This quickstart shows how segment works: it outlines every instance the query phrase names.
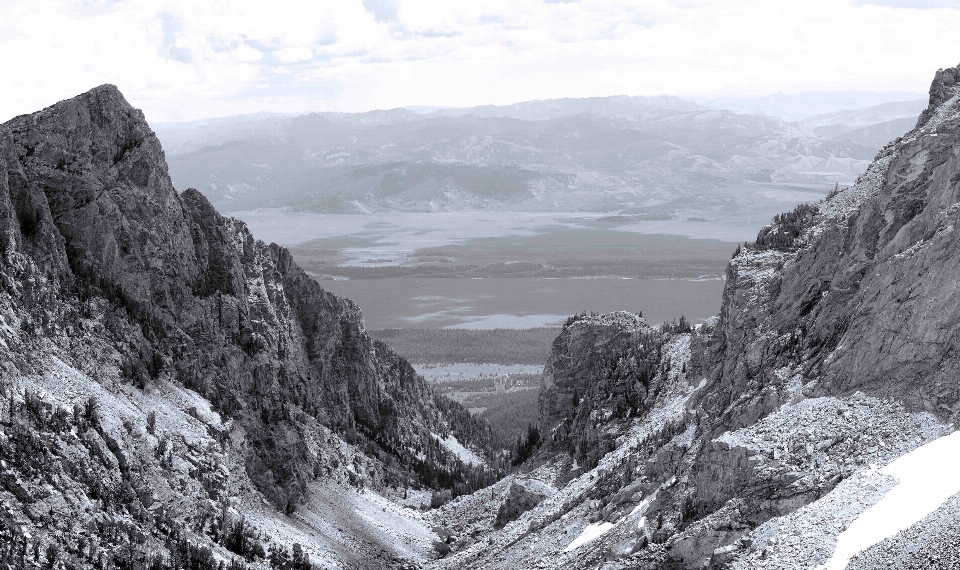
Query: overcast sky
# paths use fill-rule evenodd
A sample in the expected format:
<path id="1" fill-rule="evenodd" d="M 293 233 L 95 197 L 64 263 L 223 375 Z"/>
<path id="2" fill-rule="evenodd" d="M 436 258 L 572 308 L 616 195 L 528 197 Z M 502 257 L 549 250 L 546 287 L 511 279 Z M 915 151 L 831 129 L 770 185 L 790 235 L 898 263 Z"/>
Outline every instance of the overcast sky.
<path id="1" fill-rule="evenodd" d="M 756 1 L 710 0 L 367 0 L 242 2 L 149 0 L 3 0 L 0 15 L 1 120 L 35 110 L 104 83 L 114 83 L 153 121 L 173 121 L 263 111 L 295 112 L 330 110 L 356 111 L 414 105 L 467 106 L 548 98 L 618 95 L 760 95 L 781 92 L 849 90 L 925 92 L 936 69 L 960 63 L 960 0 L 760 0 Z"/>

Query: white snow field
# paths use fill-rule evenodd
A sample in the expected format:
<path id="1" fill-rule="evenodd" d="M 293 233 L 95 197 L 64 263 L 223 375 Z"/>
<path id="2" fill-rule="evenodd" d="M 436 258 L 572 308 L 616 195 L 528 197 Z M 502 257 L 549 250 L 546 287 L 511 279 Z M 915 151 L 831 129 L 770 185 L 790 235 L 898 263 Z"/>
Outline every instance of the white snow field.
<path id="1" fill-rule="evenodd" d="M 837 539 L 837 545 L 832 557 L 817 570 L 843 570 L 853 556 L 922 520 L 960 490 L 960 477 L 956 476 L 960 468 L 960 430 L 918 448 L 894 461 L 881 470 L 882 474 L 895 477 L 899 483 L 877 503 L 862 513 Z"/>
<path id="2" fill-rule="evenodd" d="M 564 552 L 571 552 L 579 547 L 600 537 L 615 526 L 613 523 L 605 522 L 598 522 L 589 525 L 582 531 L 580 535 L 569 544 L 564 550 Z"/>
<path id="3" fill-rule="evenodd" d="M 485 466 L 485 461 L 475 453 L 461 444 L 453 434 L 449 434 L 447 438 L 442 438 L 440 435 L 433 433 L 432 436 L 448 451 L 453 454 L 462 461 L 468 465 L 481 466 Z"/>

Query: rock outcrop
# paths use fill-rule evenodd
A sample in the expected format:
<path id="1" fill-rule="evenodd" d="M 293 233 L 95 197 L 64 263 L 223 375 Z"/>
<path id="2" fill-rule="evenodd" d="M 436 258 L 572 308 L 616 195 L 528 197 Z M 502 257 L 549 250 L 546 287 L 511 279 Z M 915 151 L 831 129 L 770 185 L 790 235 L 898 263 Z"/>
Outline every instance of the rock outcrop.
<path id="1" fill-rule="evenodd" d="M 664 359 L 663 347 L 671 338 L 670 332 L 650 326 L 642 317 L 629 313 L 620 312 L 607 315 L 578 315 L 570 318 L 553 344 L 551 356 L 544 370 L 540 400 L 540 422 L 551 449 L 569 451 L 582 469 L 590 469 L 616 445 L 608 427 L 615 423 L 629 422 L 630 418 L 644 415 L 656 401 L 663 387 L 659 383 L 670 369 L 670 358 Z"/>

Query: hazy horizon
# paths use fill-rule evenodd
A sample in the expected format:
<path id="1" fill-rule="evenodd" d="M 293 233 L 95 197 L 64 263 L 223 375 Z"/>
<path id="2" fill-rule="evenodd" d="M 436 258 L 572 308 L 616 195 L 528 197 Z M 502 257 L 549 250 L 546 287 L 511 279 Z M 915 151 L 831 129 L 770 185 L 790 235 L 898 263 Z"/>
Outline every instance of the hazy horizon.
<path id="1" fill-rule="evenodd" d="M 412 0 L 255 4 L 187 4 L 166 0 L 146 5 L 103 0 L 60 0 L 40 5 L 19 1 L 8 3 L 0 29 L 0 58 L 10 80 L 0 99 L 0 116 L 3 120 L 53 104 L 104 83 L 115 84 L 151 122 L 176 122 L 253 113 L 357 112 L 408 107 L 460 108 L 562 98 L 670 95 L 690 100 L 744 99 L 815 92 L 926 93 L 934 70 L 955 64 L 960 50 L 958 2 L 948 1 L 843 0 L 831 3 L 829 19 L 818 2 L 648 2 L 632 6 L 610 0 L 478 1 L 465 4 L 420 2 Z"/>
<path id="2" fill-rule="evenodd" d="M 388 108 L 379 108 L 351 111 L 314 111 L 292 112 L 260 111 L 227 115 L 214 115 L 181 121 L 151 121 L 152 125 L 160 127 L 199 125 L 214 120 L 265 117 L 295 117 L 318 113 L 340 113 L 349 115 L 406 110 L 428 117 L 441 111 L 456 111 L 483 108 L 505 108 L 528 103 L 543 103 L 552 101 L 627 98 L 641 99 L 663 97 L 670 97 L 697 104 L 710 109 L 731 110 L 740 114 L 767 114 L 790 122 L 817 115 L 836 111 L 861 109 L 889 103 L 910 102 L 928 98 L 927 92 L 913 92 L 895 91 L 887 92 L 842 90 L 838 91 L 806 91 L 794 93 L 777 93 L 748 97 L 722 96 L 713 97 L 701 96 L 684 96 L 669 94 L 641 95 L 611 95 L 599 97 L 562 97 L 526 100 L 500 104 L 482 104 L 471 106 L 448 106 L 410 105 Z M 805 99 L 820 99 L 818 107 L 813 108 L 798 118 L 788 113 L 778 111 L 785 101 L 793 100 L 798 103 Z M 825 106 L 833 109 L 821 112 L 819 108 Z M 824 102 L 820 96 L 834 96 Z"/>

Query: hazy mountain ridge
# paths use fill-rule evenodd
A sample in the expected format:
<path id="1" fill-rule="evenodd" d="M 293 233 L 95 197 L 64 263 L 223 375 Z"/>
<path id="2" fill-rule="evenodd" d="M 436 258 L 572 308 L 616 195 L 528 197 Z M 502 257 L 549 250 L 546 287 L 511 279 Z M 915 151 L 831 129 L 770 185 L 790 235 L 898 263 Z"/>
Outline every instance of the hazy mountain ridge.
<path id="1" fill-rule="evenodd" d="M 883 103 L 879 105 L 856 109 L 845 110 L 808 117 L 798 122 L 803 126 L 813 130 L 819 134 L 823 134 L 829 137 L 834 137 L 841 133 L 835 131 L 831 132 L 821 133 L 818 129 L 837 127 L 852 129 L 862 128 L 897 119 L 910 119 L 915 121 L 918 114 L 926 108 L 928 102 L 924 99 L 919 99 L 908 101 Z"/>
<path id="2" fill-rule="evenodd" d="M 637 120 L 662 114 L 666 111 L 696 111 L 704 109 L 701 105 L 673 96 L 658 96 L 636 97 L 626 96 L 574 98 L 529 101 L 508 105 L 491 105 L 454 109 L 440 109 L 426 114 L 431 117 L 461 117 L 466 116 L 511 118 L 527 121 L 548 120 L 578 114 L 590 114 L 598 116 L 619 117 Z"/>
<path id="3" fill-rule="evenodd" d="M 683 218 L 722 218 L 757 203 L 764 217 L 781 210 L 785 199 L 777 197 L 794 184 L 809 192 L 824 192 L 835 183 L 849 183 L 867 166 L 891 129 L 873 126 L 903 117 L 903 105 L 889 105 L 817 118 L 811 123 L 787 123 L 775 117 L 710 109 L 672 97 L 648 98 L 612 97 L 528 102 L 509 106 L 442 110 L 425 115 L 402 109 L 355 114 L 319 113 L 294 117 L 246 117 L 183 128 L 170 125 L 160 129 L 175 183 L 199 188 L 218 208 L 235 211 L 269 207 L 289 207 L 327 213 L 414 212 L 477 210 L 635 212 Z"/>
<path id="4" fill-rule="evenodd" d="M 803 122 L 813 117 L 840 113 L 857 112 L 861 110 L 893 104 L 897 105 L 906 102 L 925 101 L 925 94 L 916 92 L 897 92 L 881 93 L 865 91 L 849 91 L 819 92 L 813 91 L 796 93 L 778 93 L 762 96 L 724 96 L 712 98 L 704 97 L 693 97 L 692 100 L 706 107 L 732 110 L 739 113 L 752 114 L 764 114 L 777 117 L 788 122 Z"/>

